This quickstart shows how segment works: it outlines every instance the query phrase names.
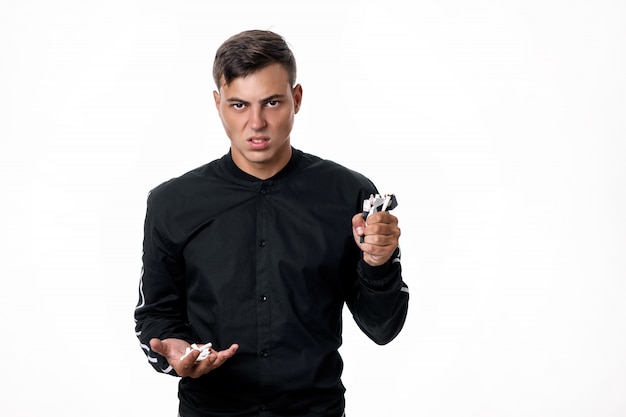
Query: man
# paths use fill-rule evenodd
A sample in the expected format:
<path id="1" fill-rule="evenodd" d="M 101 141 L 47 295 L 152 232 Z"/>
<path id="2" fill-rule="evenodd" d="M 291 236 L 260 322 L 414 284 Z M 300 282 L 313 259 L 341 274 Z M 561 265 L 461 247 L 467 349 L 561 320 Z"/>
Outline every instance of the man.
<path id="1" fill-rule="evenodd" d="M 296 83 L 295 57 L 282 37 L 272 32 L 252 30 L 239 33 L 223 43 L 216 53 L 213 74 L 217 87 L 213 98 L 231 147 L 229 152 L 221 158 L 153 188 L 148 198 L 145 225 L 143 265 L 139 302 L 135 314 L 137 336 L 151 364 L 159 371 L 179 376 L 179 412 L 182 417 L 231 416 L 274 416 L 341 417 L 344 410 L 344 388 L 341 381 L 342 363 L 338 350 L 341 344 L 342 310 L 345 302 L 359 327 L 377 344 L 386 344 L 396 337 L 404 325 L 408 304 L 408 289 L 402 280 L 398 246 L 400 233 L 396 216 L 382 210 L 365 218 L 362 214 L 363 200 L 378 192 L 373 183 L 360 174 L 291 147 L 290 134 L 302 101 L 302 87 Z"/>

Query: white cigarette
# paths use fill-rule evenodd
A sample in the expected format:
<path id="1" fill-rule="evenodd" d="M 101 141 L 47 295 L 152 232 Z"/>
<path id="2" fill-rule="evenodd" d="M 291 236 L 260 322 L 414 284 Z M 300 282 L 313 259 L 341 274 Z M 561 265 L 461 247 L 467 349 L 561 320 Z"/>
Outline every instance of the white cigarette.
<path id="1" fill-rule="evenodd" d="M 386 195 L 384 203 L 382 207 L 381 211 L 386 211 L 387 208 L 392 199 L 391 195 Z"/>

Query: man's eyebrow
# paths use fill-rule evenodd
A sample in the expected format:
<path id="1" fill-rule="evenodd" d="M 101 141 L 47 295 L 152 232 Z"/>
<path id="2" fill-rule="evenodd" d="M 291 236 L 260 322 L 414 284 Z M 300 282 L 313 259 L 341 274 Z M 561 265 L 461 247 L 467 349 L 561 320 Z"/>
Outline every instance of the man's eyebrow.
<path id="1" fill-rule="evenodd" d="M 267 102 L 281 98 L 285 97 L 284 96 L 283 94 L 274 94 L 272 95 L 267 97 L 260 100 L 258 101 L 261 103 L 267 103 Z M 246 104 L 250 104 L 251 103 L 247 101 L 236 97 L 229 97 L 228 99 L 227 97 L 227 102 L 233 102 Z"/>
<path id="2" fill-rule="evenodd" d="M 235 102 L 244 103 L 248 104 L 248 102 L 242 99 L 235 97 L 229 97 L 228 99 L 227 97 L 227 102 Z"/>
<path id="3" fill-rule="evenodd" d="M 267 102 L 275 100 L 281 98 L 285 97 L 284 96 L 283 94 L 274 94 L 270 96 L 261 100 L 260 102 L 266 103 Z"/>

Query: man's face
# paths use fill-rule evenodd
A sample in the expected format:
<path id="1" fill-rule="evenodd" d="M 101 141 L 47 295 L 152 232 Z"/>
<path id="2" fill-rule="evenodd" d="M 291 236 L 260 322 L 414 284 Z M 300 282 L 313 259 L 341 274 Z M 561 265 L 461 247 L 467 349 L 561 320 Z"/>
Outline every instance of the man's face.
<path id="1" fill-rule="evenodd" d="M 282 169 L 288 162 L 291 156 L 290 134 L 292 129 L 295 115 L 299 109 L 302 97 L 302 90 L 300 84 L 291 89 L 287 72 L 280 64 L 273 64 L 248 76 L 235 79 L 228 85 L 222 84 L 219 92 L 214 92 L 215 103 L 227 135 L 230 139 L 232 156 L 236 165 L 245 172 L 261 179 L 269 178 Z"/>

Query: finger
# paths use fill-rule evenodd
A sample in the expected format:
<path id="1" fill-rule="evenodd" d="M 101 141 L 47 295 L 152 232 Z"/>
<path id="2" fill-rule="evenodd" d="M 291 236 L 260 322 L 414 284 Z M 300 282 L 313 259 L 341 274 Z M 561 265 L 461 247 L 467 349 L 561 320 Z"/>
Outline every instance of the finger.
<path id="1" fill-rule="evenodd" d="M 189 376 L 193 378 L 196 378 L 208 373 L 218 368 L 228 359 L 236 353 L 238 346 L 233 344 L 229 349 L 219 352 L 212 349 L 210 355 L 204 359 L 199 361 L 195 361 L 188 366 L 190 367 L 185 367 L 180 371 L 184 372 L 184 376 Z"/>
<path id="2" fill-rule="evenodd" d="M 220 366 L 227 360 L 231 358 L 236 353 L 238 349 L 238 345 L 237 344 L 233 344 L 227 349 L 222 351 L 216 352 L 215 357 L 213 364 L 214 368 L 216 368 Z"/>
<path id="3" fill-rule="evenodd" d="M 149 343 L 150 343 L 150 348 L 155 352 L 159 354 L 163 355 L 164 347 L 163 343 L 160 339 L 156 338 L 152 338 Z"/>
<path id="4" fill-rule="evenodd" d="M 367 225 L 370 225 L 378 223 L 383 224 L 397 224 L 398 222 L 397 217 L 388 212 L 377 212 L 367 217 Z"/>
<path id="5" fill-rule="evenodd" d="M 366 223 L 364 218 L 362 214 L 357 214 L 353 216 L 352 221 L 352 226 L 355 228 L 361 226 L 359 227 L 364 227 Z"/>
<path id="6" fill-rule="evenodd" d="M 365 242 L 374 245 L 380 245 L 384 246 L 397 244 L 400 236 L 400 229 L 392 227 L 377 225 L 373 225 L 366 228 L 365 233 L 366 238 Z"/>
<path id="7" fill-rule="evenodd" d="M 365 220 L 361 214 L 356 214 L 358 215 L 353 216 L 352 220 L 353 234 L 355 236 L 355 240 L 359 240 L 357 239 L 364 234 L 364 230 L 366 226 L 366 224 Z"/>
<path id="8" fill-rule="evenodd" d="M 239 345 L 237 344 L 232 344 L 225 352 L 225 356 L 226 354 L 228 358 L 232 357 L 238 350 L 239 349 Z"/>
<path id="9" fill-rule="evenodd" d="M 187 352 L 183 352 L 179 357 L 179 362 L 184 366 L 189 369 L 197 360 L 200 354 L 200 351 L 194 350 L 190 350 Z"/>

